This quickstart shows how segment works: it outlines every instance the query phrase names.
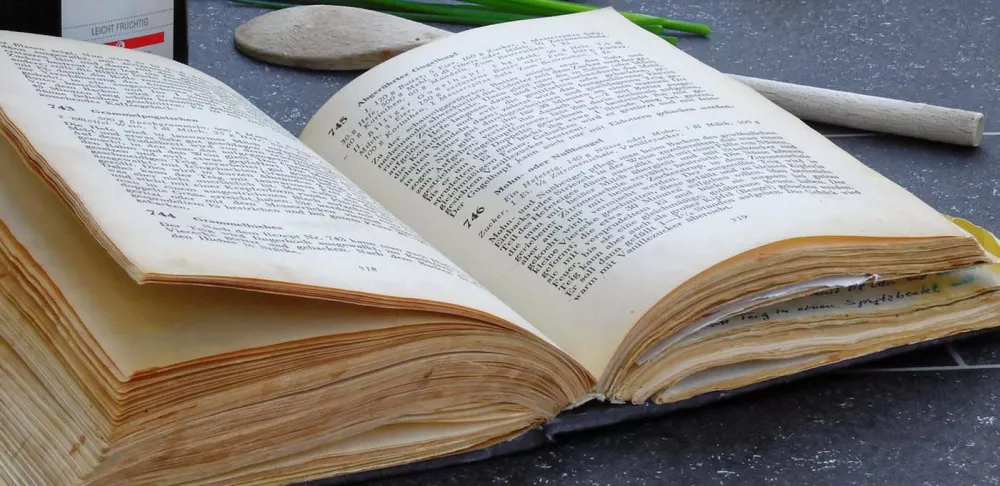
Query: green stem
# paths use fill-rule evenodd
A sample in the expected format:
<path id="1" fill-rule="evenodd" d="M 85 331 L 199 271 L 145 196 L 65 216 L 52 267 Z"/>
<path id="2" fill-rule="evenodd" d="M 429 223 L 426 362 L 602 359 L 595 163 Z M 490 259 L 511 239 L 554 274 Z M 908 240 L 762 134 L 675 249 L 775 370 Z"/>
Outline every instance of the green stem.
<path id="1" fill-rule="evenodd" d="M 692 33 L 703 36 L 707 36 L 712 32 L 709 26 L 704 24 L 692 22 L 676 20 L 669 20 L 672 27 L 662 24 L 666 28 L 670 28 L 673 30 Z"/>
<path id="2" fill-rule="evenodd" d="M 371 10 L 381 10 L 378 5 L 369 2 L 365 0 L 301 0 L 283 1 L 263 0 L 229 0 L 230 2 L 244 5 L 275 9 L 295 7 L 307 5 L 328 5 L 359 8 Z"/>
<path id="3" fill-rule="evenodd" d="M 662 26 L 656 25 L 650 25 L 648 26 L 640 25 L 640 27 L 650 32 L 659 36 L 663 34 L 664 30 Z"/>
<path id="4" fill-rule="evenodd" d="M 623 16 L 640 25 L 648 25 L 653 24 L 660 25 L 667 29 L 692 33 L 700 35 L 708 35 L 711 31 L 707 25 L 684 21 L 676 21 L 666 18 L 628 12 L 619 12 Z M 545 9 L 553 13 L 578 13 L 603 8 L 597 6 L 580 4 L 556 0 L 507 0 L 505 1 L 523 6 Z"/>
<path id="5" fill-rule="evenodd" d="M 512 2 L 508 0 L 460 0 L 469 3 L 473 3 L 496 11 L 540 16 L 551 16 L 555 13 L 551 9 L 541 8 L 535 6 L 523 4 L 519 2 Z"/>
<path id="6" fill-rule="evenodd" d="M 435 8 L 435 6 L 418 4 L 401 0 L 311 0 L 306 4 L 319 4 L 356 7 L 380 11 L 384 13 L 416 21 L 460 24 L 465 25 L 488 25 L 533 18 L 533 16 L 496 12 L 470 6 L 453 6 L 461 8 Z M 278 2 L 267 0 L 230 0 L 235 3 L 259 7 L 276 9 L 300 6 L 305 3 L 296 3 Z M 394 7 L 400 10 L 389 10 Z"/>
<path id="7" fill-rule="evenodd" d="M 581 10 L 569 11 L 536 5 L 536 0 L 462 0 L 491 8 L 500 11 L 515 13 L 520 13 L 545 17 L 592 10 L 600 7 L 585 6 L 581 6 L 577 4 L 569 4 L 579 7 L 586 7 Z M 632 17 L 628 18 L 638 25 L 643 27 L 652 26 L 658 26 L 671 21 L 662 18 L 636 14 L 628 14 Z"/>
<path id="8" fill-rule="evenodd" d="M 465 25 L 482 26 L 509 22 L 505 20 L 499 20 L 477 17 L 454 15 L 430 14 L 426 13 L 412 12 L 382 11 L 384 13 L 415 21 Z"/>
<path id="9" fill-rule="evenodd" d="M 405 0 L 366 0 L 369 2 L 376 5 L 387 7 L 386 10 L 420 13 L 451 16 L 467 17 L 471 19 L 500 22 L 508 21 L 523 20 L 531 17 L 522 15 L 484 10 L 479 11 L 466 9 L 454 9 L 452 5 L 424 3 Z"/>
<path id="10" fill-rule="evenodd" d="M 273 9 L 299 6 L 305 4 L 319 4 L 344 6 L 382 11 L 386 13 L 416 21 L 462 24 L 467 25 L 487 25 L 569 13 L 589 11 L 600 7 L 570 3 L 557 0 L 463 0 L 477 5 L 458 5 L 420 2 L 408 0 L 302 0 L 294 3 L 269 0 L 229 0 L 235 3 Z M 661 36 L 665 29 L 685 31 L 705 35 L 709 32 L 708 27 L 701 24 L 672 20 L 641 14 L 622 13 L 622 15 L 646 30 Z M 667 36 L 666 40 L 676 44 L 677 38 Z"/>
<path id="11" fill-rule="evenodd" d="M 233 3 L 249 6 L 264 8 L 279 9 L 300 6 L 300 4 L 258 0 L 229 0 Z"/>
<path id="12" fill-rule="evenodd" d="M 269 8 L 283 8 L 307 5 L 325 5 L 353 7 L 379 11 L 385 11 L 389 8 L 371 0 L 298 0 L 286 2 L 280 2 L 269 0 L 229 0 L 234 3 Z M 434 4 L 447 7 L 449 14 L 461 15 L 467 12 L 476 13 L 498 13 L 486 7 L 470 5 L 454 5 Z M 396 6 L 399 11 L 406 12 L 419 12 L 426 11 L 426 7 L 434 7 L 432 5 L 408 1 Z"/>

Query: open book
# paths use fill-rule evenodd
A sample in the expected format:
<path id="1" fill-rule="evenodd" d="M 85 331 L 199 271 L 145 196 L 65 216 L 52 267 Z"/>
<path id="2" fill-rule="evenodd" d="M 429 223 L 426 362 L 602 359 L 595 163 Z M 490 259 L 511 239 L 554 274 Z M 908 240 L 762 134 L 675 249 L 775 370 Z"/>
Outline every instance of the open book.
<path id="1" fill-rule="evenodd" d="M 999 325 L 1000 280 L 992 235 L 966 221 L 945 217 L 762 97 L 608 10 L 476 28 L 415 49 L 366 72 L 331 97 L 296 138 L 230 88 L 186 66 L 136 51 L 26 34 L 0 32 L 0 295 L 0 472 L 18 485 L 211 485 L 282 484 L 365 471 L 483 448 L 523 433 L 586 401 L 668 403 L 740 387 L 897 347 Z"/>

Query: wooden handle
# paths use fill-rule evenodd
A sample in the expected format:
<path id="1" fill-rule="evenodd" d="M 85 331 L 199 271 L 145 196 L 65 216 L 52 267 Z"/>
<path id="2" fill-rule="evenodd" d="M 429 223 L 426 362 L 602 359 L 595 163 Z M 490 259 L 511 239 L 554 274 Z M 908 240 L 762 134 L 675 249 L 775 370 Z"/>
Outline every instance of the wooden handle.
<path id="1" fill-rule="evenodd" d="M 892 134 L 960 145 L 977 147 L 981 143 L 986 120 L 982 113 L 965 111 L 937 106 L 780 82 L 736 75 L 729 76 L 752 88 L 782 108 L 801 119 L 863 130 Z"/>

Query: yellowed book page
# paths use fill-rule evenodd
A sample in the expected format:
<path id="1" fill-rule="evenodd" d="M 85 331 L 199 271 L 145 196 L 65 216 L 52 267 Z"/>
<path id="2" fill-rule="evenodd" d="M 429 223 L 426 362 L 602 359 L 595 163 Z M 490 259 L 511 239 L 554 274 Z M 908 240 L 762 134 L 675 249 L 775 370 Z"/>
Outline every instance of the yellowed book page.
<path id="1" fill-rule="evenodd" d="M 300 138 L 596 374 L 600 374 L 627 331 L 644 311 L 679 284 L 724 259 L 774 241 L 814 235 L 917 236 L 962 235 L 960 231 L 931 208 L 854 159 L 801 122 L 742 85 L 607 10 L 474 29 L 419 47 L 367 72 L 332 97 L 305 128 Z"/>
<path id="2" fill-rule="evenodd" d="M 524 321 L 469 276 L 302 143 L 227 86 L 187 66 L 145 53 L 73 41 L 0 31 L 0 111 L 10 121 L 7 130 L 22 138 L 43 158 L 41 170 L 65 194 L 78 201 L 77 212 L 99 237 L 138 282 L 158 276 L 236 278 L 310 286 L 335 298 L 377 300 L 381 305 L 414 305 L 402 299 L 440 302 L 484 312 L 524 325 Z"/>
<path id="3" fill-rule="evenodd" d="M 48 277 L 51 292 L 58 292 L 72 308 L 79 322 L 126 377 L 137 371 L 167 366 L 195 359 L 299 340 L 370 331 L 408 325 L 463 322 L 464 318 L 416 311 L 384 309 L 334 302 L 228 289 L 178 285 L 138 285 L 118 266 L 56 197 L 19 159 L 8 143 L 0 138 L 0 221 Z"/>

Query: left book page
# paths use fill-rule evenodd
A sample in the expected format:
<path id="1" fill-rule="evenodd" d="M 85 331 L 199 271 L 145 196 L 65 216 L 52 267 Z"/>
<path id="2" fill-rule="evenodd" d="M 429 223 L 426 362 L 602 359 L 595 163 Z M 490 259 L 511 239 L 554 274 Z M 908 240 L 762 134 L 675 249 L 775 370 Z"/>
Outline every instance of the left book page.
<path id="1" fill-rule="evenodd" d="M 187 66 L 144 53 L 55 38 L 0 31 L 0 126 L 35 172 L 53 187 L 125 270 L 138 282 L 167 282 L 218 285 L 335 299 L 371 305 L 436 309 L 512 322 L 530 328 L 523 319 L 302 143 L 229 87 Z"/>

